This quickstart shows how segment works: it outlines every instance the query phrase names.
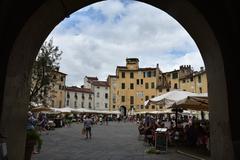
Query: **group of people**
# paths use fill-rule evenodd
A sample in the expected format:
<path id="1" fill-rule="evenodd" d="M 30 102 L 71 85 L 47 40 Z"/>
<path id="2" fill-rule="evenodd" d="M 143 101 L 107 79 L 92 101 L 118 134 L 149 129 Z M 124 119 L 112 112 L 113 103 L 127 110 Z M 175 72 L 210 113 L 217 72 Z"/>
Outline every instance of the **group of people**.
<path id="1" fill-rule="evenodd" d="M 34 117 L 34 115 L 31 111 L 28 112 L 28 116 L 26 128 L 27 132 L 32 133 L 30 132 L 34 132 L 40 136 L 39 132 L 40 134 L 42 131 L 46 131 L 47 122 L 48 122 L 46 115 L 42 114 L 39 114 L 38 118 L 37 119 L 35 115 Z M 36 149 L 32 152 L 35 153 L 35 154 L 40 152 L 41 147 L 41 143 L 42 143 L 40 138 L 38 138 L 36 142 L 37 142 L 37 144 L 35 148 L 33 149 Z"/>
<path id="2" fill-rule="evenodd" d="M 139 134 L 144 136 L 144 140 L 150 144 L 150 145 L 154 145 L 155 143 L 156 128 L 167 128 L 167 132 L 166 133 L 169 146 L 170 145 L 177 145 L 177 146 L 181 145 L 193 147 L 200 147 L 209 150 L 209 125 L 208 121 L 204 120 L 199 120 L 194 117 L 187 117 L 179 119 L 176 125 L 175 118 L 171 119 L 165 118 L 167 119 L 159 119 L 159 118 L 148 115 L 146 115 L 146 116 L 138 121 L 138 126 Z"/>

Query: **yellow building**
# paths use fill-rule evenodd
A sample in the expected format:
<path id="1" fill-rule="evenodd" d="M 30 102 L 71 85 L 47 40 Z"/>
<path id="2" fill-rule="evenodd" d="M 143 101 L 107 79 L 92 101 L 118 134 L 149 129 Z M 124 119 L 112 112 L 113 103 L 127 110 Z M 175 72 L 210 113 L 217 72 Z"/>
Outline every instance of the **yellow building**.
<path id="1" fill-rule="evenodd" d="M 54 71 L 53 73 L 54 75 L 54 79 L 55 77 L 56 81 L 53 86 L 53 87 L 50 92 L 50 95 L 51 107 L 58 108 L 62 108 L 66 106 L 64 106 L 65 102 L 65 90 L 66 76 L 67 74 L 57 71 Z"/>
<path id="2" fill-rule="evenodd" d="M 180 83 L 180 79 L 183 79 L 193 74 L 194 71 L 193 70 L 190 65 L 184 65 L 180 66 L 179 70 L 176 70 L 169 72 L 162 73 L 159 78 L 160 82 L 160 85 L 158 87 L 158 94 L 156 95 L 160 95 L 167 92 L 177 89 L 183 90 L 181 85 Z"/>
<path id="3" fill-rule="evenodd" d="M 136 58 L 126 58 L 126 66 L 117 66 L 116 71 L 116 76 L 109 76 L 108 81 L 110 84 L 110 110 L 121 110 L 124 115 L 128 113 L 128 114 L 134 111 L 156 110 L 156 107 L 153 105 L 148 108 L 144 108 L 144 101 L 154 97 L 157 95 L 157 87 L 159 82 L 158 78 L 161 72 L 157 64 L 157 68 L 139 68 L 139 60 Z"/>
<path id="4" fill-rule="evenodd" d="M 198 72 L 194 72 L 194 73 L 182 78 L 179 80 L 180 84 L 180 87 L 182 90 L 196 93 L 207 93 L 208 91 L 207 78 L 206 71 L 202 69 L 202 70 Z"/>
<path id="5" fill-rule="evenodd" d="M 117 76 L 111 75 L 109 75 L 107 79 L 107 81 L 110 87 L 109 88 L 109 110 L 112 111 L 119 110 L 118 106 L 117 108 L 116 105 L 116 101 L 117 95 L 116 97 L 117 89 Z"/>
<path id="6" fill-rule="evenodd" d="M 144 108 L 144 102 L 149 99 L 162 94 L 176 89 L 199 93 L 207 93 L 207 78 L 206 73 L 203 69 L 198 72 L 194 72 L 190 65 L 186 65 L 180 66 L 179 70 L 176 70 L 169 72 L 162 73 L 159 68 L 158 63 L 156 68 L 139 68 L 139 60 L 136 58 L 126 58 L 126 66 L 117 66 L 116 71 L 116 75 L 108 75 L 108 82 L 110 87 L 109 92 L 109 110 L 120 110 L 124 114 L 131 114 L 132 111 L 138 112 L 141 111 L 149 111 L 158 110 L 162 107 L 160 106 L 151 105 Z"/>

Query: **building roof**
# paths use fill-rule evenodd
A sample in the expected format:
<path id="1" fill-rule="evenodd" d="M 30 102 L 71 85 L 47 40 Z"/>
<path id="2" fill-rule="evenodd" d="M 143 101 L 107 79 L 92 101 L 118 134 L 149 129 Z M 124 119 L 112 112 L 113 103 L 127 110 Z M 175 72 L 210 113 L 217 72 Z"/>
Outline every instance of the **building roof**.
<path id="1" fill-rule="evenodd" d="M 139 68 L 140 71 L 152 70 L 156 70 L 156 68 L 148 67 L 144 68 Z"/>
<path id="2" fill-rule="evenodd" d="M 145 67 L 147 68 L 142 68 L 134 69 L 135 72 L 136 71 L 141 71 L 152 70 L 156 70 L 156 67 L 152 68 L 153 67 Z M 117 69 L 122 69 L 132 71 L 133 69 L 129 69 L 125 66 L 117 66 Z"/>
<path id="3" fill-rule="evenodd" d="M 108 75 L 108 77 L 118 78 L 117 77 L 116 75 Z"/>
<path id="4" fill-rule="evenodd" d="M 95 86 L 98 86 L 109 87 L 109 85 L 107 81 L 92 81 L 91 84 Z"/>
<path id="5" fill-rule="evenodd" d="M 67 75 L 67 74 L 56 70 L 52 71 L 63 75 Z"/>
<path id="6" fill-rule="evenodd" d="M 196 76 L 206 73 L 206 70 L 201 70 L 203 71 L 194 72 L 194 76 Z"/>
<path id="7" fill-rule="evenodd" d="M 127 67 L 125 66 L 117 66 L 117 68 L 122 69 L 127 69 Z"/>
<path id="8" fill-rule="evenodd" d="M 96 77 L 91 77 L 87 76 L 85 77 L 89 80 L 98 80 L 98 78 Z"/>
<path id="9" fill-rule="evenodd" d="M 74 86 L 70 86 L 72 87 L 66 87 L 66 91 L 75 92 L 88 93 L 93 94 L 93 91 L 91 89 L 85 88 L 81 88 Z"/>

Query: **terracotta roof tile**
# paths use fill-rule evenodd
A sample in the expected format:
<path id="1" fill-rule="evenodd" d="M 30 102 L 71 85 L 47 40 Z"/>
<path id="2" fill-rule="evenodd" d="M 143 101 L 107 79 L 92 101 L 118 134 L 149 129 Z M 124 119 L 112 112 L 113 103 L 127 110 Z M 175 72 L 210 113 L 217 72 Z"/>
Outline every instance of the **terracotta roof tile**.
<path id="1" fill-rule="evenodd" d="M 77 92 L 85 93 L 89 93 L 93 94 L 93 91 L 91 89 L 85 88 L 81 88 L 74 86 L 70 87 L 66 87 L 66 91 Z"/>
<path id="2" fill-rule="evenodd" d="M 98 86 L 109 87 L 109 85 L 107 81 L 92 81 L 91 84 L 95 86 Z"/>
<path id="3" fill-rule="evenodd" d="M 96 77 L 89 77 L 87 76 L 85 77 L 89 80 L 98 80 L 98 78 Z"/>

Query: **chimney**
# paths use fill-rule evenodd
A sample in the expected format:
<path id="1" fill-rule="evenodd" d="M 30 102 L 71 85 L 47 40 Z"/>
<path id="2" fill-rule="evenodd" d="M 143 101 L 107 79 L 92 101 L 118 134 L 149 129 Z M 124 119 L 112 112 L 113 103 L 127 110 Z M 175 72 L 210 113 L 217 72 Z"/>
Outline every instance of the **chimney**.
<path id="1" fill-rule="evenodd" d="M 59 68 L 61 67 L 57 66 L 56 69 L 56 71 L 59 71 Z"/>

